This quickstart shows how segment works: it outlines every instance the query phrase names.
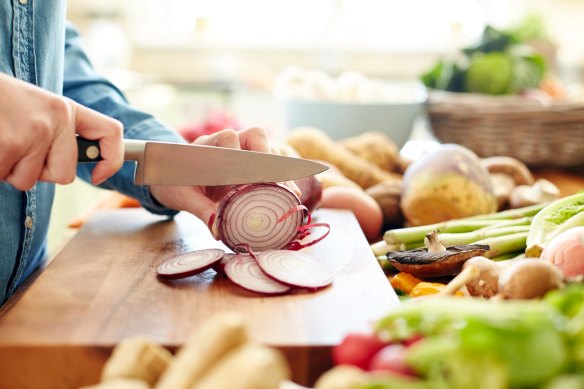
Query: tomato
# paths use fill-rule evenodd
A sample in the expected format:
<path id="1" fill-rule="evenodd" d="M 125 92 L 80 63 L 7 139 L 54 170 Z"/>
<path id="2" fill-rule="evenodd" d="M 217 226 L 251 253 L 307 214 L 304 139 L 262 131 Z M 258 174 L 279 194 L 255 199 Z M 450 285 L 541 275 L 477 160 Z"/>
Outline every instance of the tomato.
<path id="1" fill-rule="evenodd" d="M 407 363 L 405 357 L 406 357 L 407 347 L 401 344 L 390 344 L 378 351 L 372 358 L 368 370 L 373 371 L 379 371 L 388 372 L 404 376 L 416 376 L 415 372 Z"/>
<path id="2" fill-rule="evenodd" d="M 332 353 L 333 360 L 336 365 L 351 365 L 359 367 L 362 369 L 366 370 L 371 362 L 371 358 L 388 343 L 383 341 L 374 333 L 350 333 L 338 345 L 333 348 Z"/>

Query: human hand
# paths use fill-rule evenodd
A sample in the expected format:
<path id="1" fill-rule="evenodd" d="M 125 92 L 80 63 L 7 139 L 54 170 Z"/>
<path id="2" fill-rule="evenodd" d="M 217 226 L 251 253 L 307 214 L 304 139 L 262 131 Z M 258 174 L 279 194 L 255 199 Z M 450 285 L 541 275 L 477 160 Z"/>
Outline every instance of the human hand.
<path id="1" fill-rule="evenodd" d="M 206 223 L 208 223 L 217 210 L 218 203 L 233 187 L 232 185 L 220 186 L 166 186 L 152 185 L 149 190 L 156 200 L 168 208 L 190 212 Z M 210 135 L 201 136 L 192 144 L 198 144 L 270 153 L 277 153 L 276 149 L 271 148 L 265 131 L 258 127 L 251 127 L 237 131 L 226 129 Z M 294 183 L 289 183 L 293 190 L 300 192 Z M 216 231 L 211 231 L 216 237 Z"/>
<path id="2" fill-rule="evenodd" d="M 88 139 L 99 141 L 102 159 L 95 167 L 92 178 L 93 184 L 99 184 L 119 170 L 123 162 L 123 129 L 120 122 L 82 106 L 70 100 L 49 92 L 30 84 L 0 73 L 0 181 L 6 181 L 19 190 L 29 190 L 38 180 L 63 184 L 71 183 L 76 176 L 77 154 L 76 133 Z"/>

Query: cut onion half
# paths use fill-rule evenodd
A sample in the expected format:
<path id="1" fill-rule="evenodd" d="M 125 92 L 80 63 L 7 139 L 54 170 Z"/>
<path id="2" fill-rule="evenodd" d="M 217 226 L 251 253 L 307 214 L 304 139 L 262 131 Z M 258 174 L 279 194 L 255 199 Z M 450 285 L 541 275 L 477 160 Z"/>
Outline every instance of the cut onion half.
<path id="1" fill-rule="evenodd" d="M 318 289 L 330 285 L 333 281 L 333 274 L 330 268 L 321 261 L 309 254 L 297 251 L 281 250 L 271 250 L 255 254 L 257 262 L 262 271 L 276 280 L 287 285 L 311 289 Z"/>
<path id="2" fill-rule="evenodd" d="M 237 285 L 247 290 L 259 293 L 268 294 L 282 294 L 287 292 L 291 289 L 290 286 L 283 284 L 266 275 L 261 269 L 254 258 L 248 254 L 239 254 L 225 264 L 224 270 L 228 278 Z"/>
<path id="3" fill-rule="evenodd" d="M 239 185 L 226 195 L 218 207 L 217 218 L 217 226 L 220 239 L 226 246 L 233 250 L 239 245 L 247 243 L 254 252 L 259 252 L 267 250 L 284 248 L 295 239 L 303 222 L 305 211 L 302 207 L 298 196 L 289 188 L 283 185 L 275 183 Z"/>
<path id="4" fill-rule="evenodd" d="M 225 254 L 224 250 L 215 248 L 209 248 L 185 253 L 174 257 L 160 264 L 157 268 L 157 273 L 159 277 L 170 279 L 176 279 L 188 277 L 199 273 L 209 268 L 222 259 Z"/>

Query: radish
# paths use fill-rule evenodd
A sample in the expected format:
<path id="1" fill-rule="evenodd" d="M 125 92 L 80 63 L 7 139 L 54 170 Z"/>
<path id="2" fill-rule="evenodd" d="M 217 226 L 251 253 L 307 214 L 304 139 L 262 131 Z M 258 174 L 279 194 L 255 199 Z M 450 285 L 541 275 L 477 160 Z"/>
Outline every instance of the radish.
<path id="1" fill-rule="evenodd" d="M 211 248 L 186 253 L 176 256 L 160 264 L 157 268 L 157 273 L 161 278 L 174 279 L 188 277 L 199 273 L 209 268 L 222 259 L 225 253 L 222 249 Z"/>
<path id="2" fill-rule="evenodd" d="M 318 289 L 330 285 L 334 279 L 331 270 L 322 262 L 310 255 L 305 253 L 282 250 L 271 250 L 257 254 L 257 262 L 260 268 L 268 275 L 278 281 L 288 285 L 311 289 Z"/>
<path id="3" fill-rule="evenodd" d="M 273 279 L 265 274 L 258 265 L 255 259 L 251 254 L 238 254 L 226 263 L 224 270 L 228 278 L 233 282 L 243 288 L 250 291 L 266 294 L 281 294 L 287 292 L 291 289 L 288 285 L 283 284 Z"/>

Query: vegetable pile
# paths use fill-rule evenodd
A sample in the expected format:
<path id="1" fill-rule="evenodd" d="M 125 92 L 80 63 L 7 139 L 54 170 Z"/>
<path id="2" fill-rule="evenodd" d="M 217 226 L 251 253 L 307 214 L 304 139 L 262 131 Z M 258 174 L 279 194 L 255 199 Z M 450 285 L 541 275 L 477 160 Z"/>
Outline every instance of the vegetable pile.
<path id="1" fill-rule="evenodd" d="M 360 386 L 343 386 L 347 388 L 429 388 L 475 388 L 480 389 L 582 387 L 584 381 L 584 285 L 574 284 L 568 288 L 548 293 L 543 300 L 494 302 L 486 300 L 449 298 L 412 300 L 406 302 L 376 323 L 374 332 L 367 334 L 348 334 L 332 353 L 338 365 L 349 365 L 362 374 Z M 341 366 L 337 366 L 327 373 L 329 377 Z M 574 386 L 555 386 L 571 381 Z"/>
<path id="2" fill-rule="evenodd" d="M 228 388 L 251 389 L 277 389 L 291 377 L 291 370 L 285 357 L 280 351 L 251 340 L 244 319 L 236 312 L 223 312 L 205 320 L 192 333 L 185 343 L 174 356 L 164 347 L 143 336 L 135 336 L 117 344 L 102 370 L 100 383 L 84 389 L 130 388 L 141 389 L 153 388 L 162 389 L 209 389 Z"/>
<path id="3" fill-rule="evenodd" d="M 455 92 L 471 92 L 495 95 L 516 94 L 539 87 L 546 70 L 546 65 L 544 57 L 534 52 L 525 44 L 522 37 L 515 32 L 498 30 L 491 26 L 486 26 L 481 41 L 474 46 L 466 48 L 461 51 L 463 58 L 457 61 L 441 60 L 431 69 L 421 76 L 423 83 L 430 88 Z"/>
<path id="4" fill-rule="evenodd" d="M 584 192 L 547 203 L 428 225 L 387 230 L 383 240 L 371 246 L 385 272 L 391 274 L 400 271 L 391 278 L 392 287 L 400 294 L 413 297 L 430 294 L 455 294 L 461 291 L 470 296 L 486 298 L 519 299 L 538 299 L 549 291 L 563 287 L 565 283 L 581 281 L 584 277 Z M 483 252 L 472 251 L 476 246 L 484 246 Z"/>

